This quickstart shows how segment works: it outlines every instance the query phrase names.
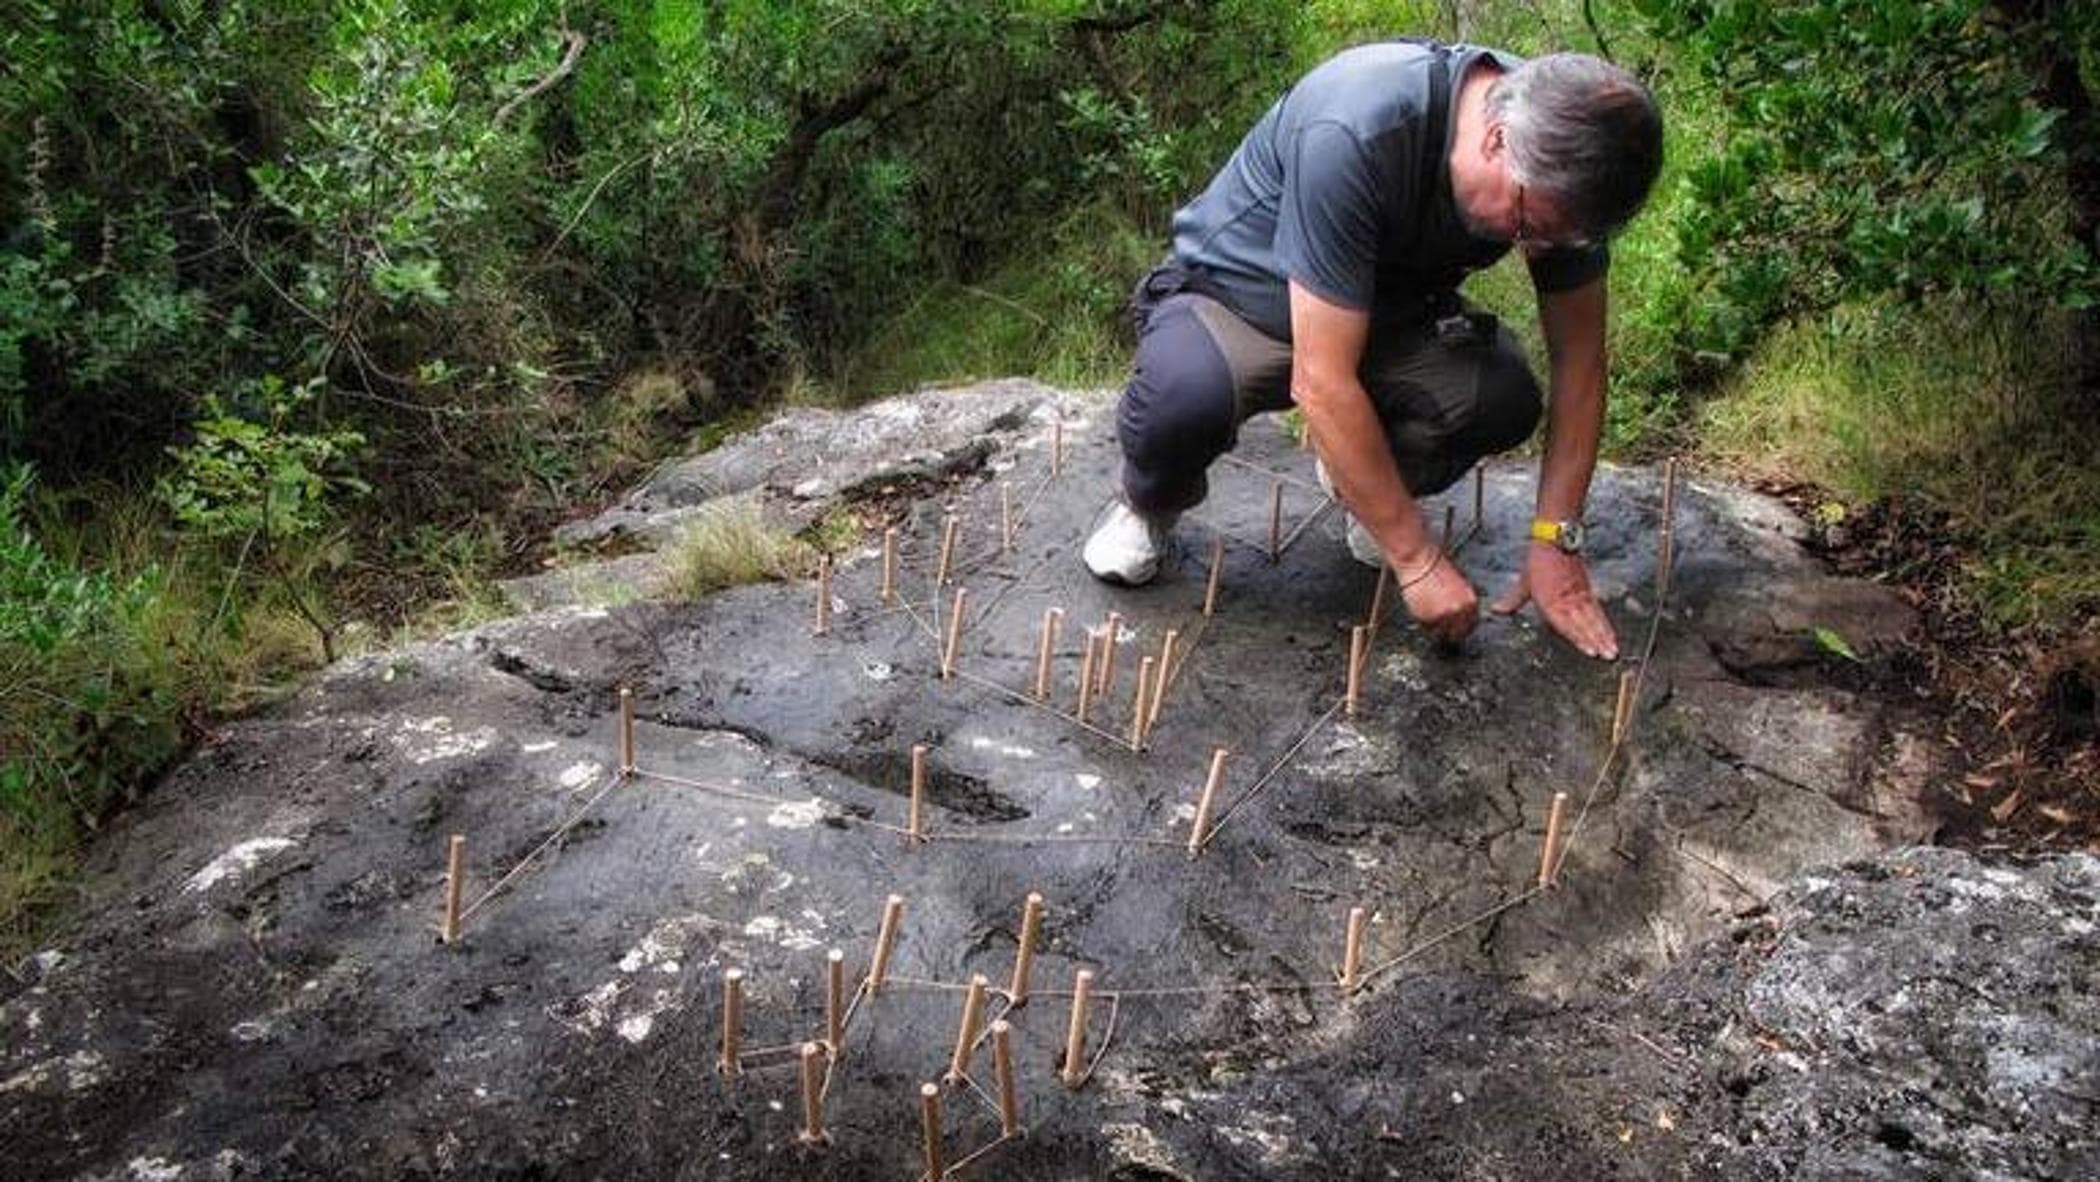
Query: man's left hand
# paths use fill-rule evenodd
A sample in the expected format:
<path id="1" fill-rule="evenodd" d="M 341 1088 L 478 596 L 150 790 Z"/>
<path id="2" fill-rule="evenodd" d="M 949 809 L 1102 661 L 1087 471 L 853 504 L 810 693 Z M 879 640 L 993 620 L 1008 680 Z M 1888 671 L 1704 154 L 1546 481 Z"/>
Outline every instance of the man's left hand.
<path id="1" fill-rule="evenodd" d="M 1490 607 L 1497 614 L 1511 614 L 1522 608 L 1526 602 L 1535 601 L 1548 625 L 1565 640 L 1588 657 L 1606 660 L 1616 659 L 1619 651 L 1615 633 L 1602 607 L 1592 591 L 1581 557 L 1547 545 L 1531 544 L 1523 572 L 1513 586 Z"/>

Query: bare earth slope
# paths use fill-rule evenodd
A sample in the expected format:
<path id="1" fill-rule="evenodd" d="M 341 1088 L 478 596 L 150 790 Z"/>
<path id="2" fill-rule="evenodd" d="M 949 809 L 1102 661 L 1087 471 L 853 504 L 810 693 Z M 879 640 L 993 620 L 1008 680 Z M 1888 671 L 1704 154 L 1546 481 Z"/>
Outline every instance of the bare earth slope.
<path id="1" fill-rule="evenodd" d="M 1339 711 L 1349 634 L 1374 596 L 1298 451 L 1269 423 L 1252 424 L 1155 587 L 1122 592 L 1093 584 L 1076 555 L 1115 473 L 1111 401 L 1015 382 L 901 398 L 851 415 L 804 411 L 661 474 L 624 506 L 573 533 L 659 544 L 715 497 L 743 497 L 790 525 L 860 497 L 896 507 L 903 603 L 880 603 L 879 532 L 839 563 L 829 633 L 813 636 L 810 583 L 743 587 L 696 602 L 562 607 L 580 594 L 660 579 L 663 561 L 648 551 L 518 586 L 536 612 L 442 641 L 341 663 L 284 707 L 230 726 L 100 840 L 76 923 L 0 997 L 0 1149 L 11 1177 L 320 1177 L 915 1178 L 924 1171 L 918 1087 L 947 1071 L 970 976 L 990 979 L 989 1015 L 1012 1022 L 1024 1136 L 1000 1141 L 989 1044 L 944 1096 L 945 1162 L 976 1178 L 2041 1178 L 2100 1174 L 2099 862 L 2077 855 L 2013 866 L 1922 848 L 1932 731 L 1910 703 L 1855 690 L 1817 628 L 1873 660 L 1911 626 L 1907 608 L 1880 587 L 1828 578 L 1798 551 L 1787 511 L 1750 493 L 1689 481 L 1677 493 L 1675 577 L 1623 750 L 1606 766 L 1618 669 L 1580 660 L 1529 619 L 1487 621 L 1462 653 L 1439 653 L 1396 618 L 1377 633 L 1358 718 Z M 1657 474 L 1605 469 L 1592 502 L 1595 572 L 1633 659 L 1656 625 Z M 825 951 L 842 950 L 850 989 L 866 975 L 885 896 L 907 901 L 888 985 L 856 1003 L 826 1089 L 827 1146 L 804 1146 L 795 1044 L 825 1036 Z M 1449 496 L 1475 582 L 1499 591 L 1520 555 L 1532 477 L 1516 464 L 1487 471 L 1477 532 L 1469 486 Z M 1138 667 L 1177 629 L 1176 671 L 1143 751 L 1127 744 Z M 1121 613 L 1113 682 L 1074 723 L 1082 639 L 1111 610 Z M 1096 973 L 1083 1088 L 1059 1086 L 1075 971 Z M 447 834 L 467 837 L 465 939 L 437 943 Z M 1048 902 L 1027 1005 L 1006 999 L 1025 894 Z M 1571 835 L 1557 890 L 1535 888 L 1548 801 L 1568 791 Z M 1368 909 L 1364 987 L 1346 997 L 1333 978 L 1349 908 Z M 726 968 L 744 971 L 741 1073 L 718 1073 Z M 1216 748 L 1231 752 L 1201 857 L 1186 856 L 1198 792 Z M 905 840 L 911 746 L 929 748 L 928 843 Z M 1046 608 L 1063 609 L 1050 704 L 1029 701 Z M 619 776 L 618 688 L 635 691 L 639 776 Z M 953 586 L 931 585 L 948 504 L 960 523 Z M 953 678 L 938 675 L 955 585 L 967 590 Z M 1200 613 L 1213 539 L 1226 552 L 1218 615 Z M 1012 550 L 1000 548 L 1002 484 L 1018 515 Z M 1285 550 L 1266 554 L 1278 475 Z"/>

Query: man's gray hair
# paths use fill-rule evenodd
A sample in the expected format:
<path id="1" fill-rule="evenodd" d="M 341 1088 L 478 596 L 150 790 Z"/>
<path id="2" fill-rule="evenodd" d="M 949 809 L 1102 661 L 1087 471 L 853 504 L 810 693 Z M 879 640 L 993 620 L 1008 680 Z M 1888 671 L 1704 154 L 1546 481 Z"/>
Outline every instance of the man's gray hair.
<path id="1" fill-rule="evenodd" d="M 1603 237 L 1619 229 L 1639 211 L 1661 167 L 1663 124 L 1654 98 L 1643 84 L 1620 68 L 1588 54 L 1558 53 L 1532 59 L 1495 81 L 1486 98 L 1489 115 L 1503 120 L 1513 179 L 1551 196 L 1569 218 L 1590 237 Z"/>

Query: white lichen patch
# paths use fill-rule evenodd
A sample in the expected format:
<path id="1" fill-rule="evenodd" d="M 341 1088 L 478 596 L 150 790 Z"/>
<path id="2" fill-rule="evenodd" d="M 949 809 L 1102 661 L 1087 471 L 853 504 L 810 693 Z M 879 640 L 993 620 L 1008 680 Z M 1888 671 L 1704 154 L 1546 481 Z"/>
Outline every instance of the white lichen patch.
<path id="1" fill-rule="evenodd" d="M 970 739 L 970 745 L 976 750 L 992 752 L 1005 757 L 1021 759 L 1033 759 L 1037 753 L 1030 748 L 1002 743 L 989 737 L 977 736 Z"/>
<path id="2" fill-rule="evenodd" d="M 66 1089 L 73 1092 L 82 1092 L 94 1088 L 107 1078 L 108 1072 L 105 1060 L 98 1052 L 82 1050 L 63 1057 L 43 1060 L 7 1079 L 0 1082 L 0 1094 L 22 1091 L 42 1091 L 61 1081 Z"/>
<path id="3" fill-rule="evenodd" d="M 1102 1132 L 1108 1143 L 1112 1157 L 1117 1161 L 1167 1174 L 1171 1177 L 1185 1177 L 1176 1157 L 1163 1141 L 1147 1127 L 1133 1123 L 1113 1123 L 1102 1126 Z"/>
<path id="4" fill-rule="evenodd" d="M 536 754 L 555 749 L 560 744 L 555 740 L 544 740 L 522 744 L 520 749 L 523 754 Z"/>
<path id="5" fill-rule="evenodd" d="M 1075 782 L 1080 789 L 1090 791 L 1099 787 L 1103 781 L 1101 776 L 1081 773 L 1074 776 Z"/>
<path id="6" fill-rule="evenodd" d="M 808 829 L 822 821 L 825 815 L 825 806 L 821 799 L 813 798 L 805 802 L 785 803 L 775 807 L 766 819 L 766 825 L 775 828 L 799 830 Z"/>
<path id="7" fill-rule="evenodd" d="M 617 966 L 622 973 L 633 974 L 647 970 L 676 971 L 679 960 L 684 957 L 694 937 L 716 924 L 710 917 L 699 914 L 690 914 L 661 920 L 633 947 L 624 954 Z"/>
<path id="8" fill-rule="evenodd" d="M 1309 1142 L 1301 1145 L 1291 1135 L 1296 1120 L 1285 1112 L 1250 1112 L 1244 1125 L 1236 1126 L 1221 1126 L 1218 1131 L 1228 1141 L 1240 1148 L 1257 1147 L 1264 1163 L 1273 1166 L 1311 1155 L 1313 1147 Z"/>
<path id="9" fill-rule="evenodd" d="M 563 788 L 574 790 L 596 781 L 603 772 L 603 765 L 592 761 L 583 761 L 572 765 L 561 772 L 557 780 Z"/>
<path id="10" fill-rule="evenodd" d="M 181 1164 L 171 1163 L 160 1157 L 137 1157 L 128 1162 L 126 1176 L 129 1182 L 173 1182 L 183 1176 L 184 1168 Z"/>
<path id="11" fill-rule="evenodd" d="M 185 893 L 195 893 L 207 890 L 223 881 L 240 878 L 268 856 L 294 846 L 296 842 L 285 838 L 265 837 L 251 839 L 231 847 L 190 877 L 184 888 Z"/>
<path id="12" fill-rule="evenodd" d="M 474 754 L 493 746 L 499 736 L 493 727 L 484 726 L 465 732 L 455 732 L 452 719 L 440 715 L 422 719 L 403 720 L 392 740 L 408 761 L 419 764 Z"/>
<path id="13" fill-rule="evenodd" d="M 879 683 L 891 680 L 895 674 L 893 668 L 889 663 L 872 661 L 863 661 L 861 666 L 863 675 L 871 680 Z"/>
<path id="14" fill-rule="evenodd" d="M 806 951 L 819 947 L 823 942 L 819 934 L 822 926 L 821 918 L 814 927 L 802 927 L 776 916 L 757 916 L 743 927 L 743 934 L 754 939 L 772 942 L 783 948 L 794 951 Z"/>

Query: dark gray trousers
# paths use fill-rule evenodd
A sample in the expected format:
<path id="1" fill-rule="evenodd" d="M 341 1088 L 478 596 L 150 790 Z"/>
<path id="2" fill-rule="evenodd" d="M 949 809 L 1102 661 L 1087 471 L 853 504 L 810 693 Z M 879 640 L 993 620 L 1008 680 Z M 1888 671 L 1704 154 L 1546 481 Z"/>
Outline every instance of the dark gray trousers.
<path id="1" fill-rule="evenodd" d="M 1118 407 L 1117 426 L 1124 457 L 1125 497 L 1141 513 L 1184 511 L 1205 499 L 1208 467 L 1235 444 L 1239 425 L 1254 414 L 1290 407 L 1291 345 L 1258 331 L 1216 300 L 1191 288 L 1190 276 L 1172 263 L 1155 270 L 1139 287 L 1132 305 L 1139 334 L 1133 373 Z M 1417 324 L 1374 332 L 1360 371 L 1403 479 L 1414 495 L 1432 495 L 1458 481 L 1480 458 L 1516 447 L 1529 438 L 1541 414 L 1541 390 L 1519 342 L 1506 327 L 1464 308 L 1453 294 L 1444 301 L 1446 311 L 1471 314 L 1472 332 L 1441 331 L 1428 314 Z"/>

